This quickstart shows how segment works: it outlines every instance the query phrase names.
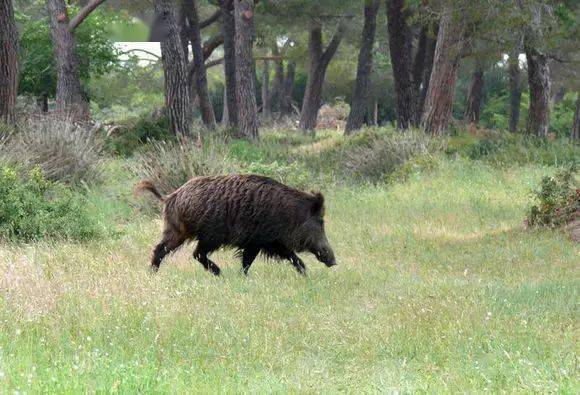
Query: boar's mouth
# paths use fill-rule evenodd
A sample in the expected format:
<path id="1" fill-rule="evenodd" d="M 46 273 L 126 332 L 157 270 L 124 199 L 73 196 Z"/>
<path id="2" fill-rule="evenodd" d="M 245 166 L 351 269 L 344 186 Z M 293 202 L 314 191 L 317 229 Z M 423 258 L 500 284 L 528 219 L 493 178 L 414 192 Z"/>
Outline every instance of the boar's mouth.
<path id="1" fill-rule="evenodd" d="M 316 258 L 321 262 L 325 264 L 327 267 L 331 267 L 336 265 L 336 263 L 334 255 L 332 251 L 330 250 L 325 250 L 321 251 L 317 250 L 312 250 L 314 251 L 311 251 Z"/>

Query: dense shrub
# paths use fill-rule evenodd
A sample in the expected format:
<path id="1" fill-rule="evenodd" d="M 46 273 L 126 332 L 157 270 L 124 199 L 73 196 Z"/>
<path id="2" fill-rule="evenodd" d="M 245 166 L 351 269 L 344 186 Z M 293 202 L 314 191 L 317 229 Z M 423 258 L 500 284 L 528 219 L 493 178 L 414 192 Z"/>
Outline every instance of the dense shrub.
<path id="1" fill-rule="evenodd" d="M 156 115 L 147 115 L 131 119 L 117 126 L 113 133 L 107 137 L 105 144 L 105 149 L 109 152 L 124 156 L 129 156 L 145 144 L 152 141 L 176 141 L 175 135 L 171 131 L 171 125 L 168 117 Z"/>
<path id="2" fill-rule="evenodd" d="M 395 132 L 383 133 L 373 131 L 356 137 L 350 145 L 344 150 L 343 165 L 346 174 L 354 178 L 375 181 L 384 180 L 413 157 L 433 154 L 443 150 L 445 146 L 445 140 L 428 136 L 419 131 Z"/>
<path id="3" fill-rule="evenodd" d="M 13 133 L 0 148 L 0 153 L 4 160 L 14 163 L 30 170 L 37 167 L 41 169 L 44 176 L 50 180 L 74 184 L 93 181 L 98 178 L 101 159 L 102 145 L 101 141 L 93 136 L 91 132 L 67 120 L 56 117 L 45 117 L 41 118 L 30 118 L 22 125 L 17 133 Z"/>
<path id="4" fill-rule="evenodd" d="M 258 174 L 266 176 L 296 188 L 303 189 L 313 188 L 317 183 L 313 180 L 313 176 L 305 167 L 302 163 L 294 162 L 287 164 L 276 161 L 267 163 L 265 162 L 253 162 L 249 164 L 242 169 L 242 172 L 247 173 Z"/>
<path id="5" fill-rule="evenodd" d="M 575 166 L 570 166 L 551 176 L 547 176 L 542 179 L 539 190 L 533 192 L 538 204 L 531 207 L 526 222 L 531 226 L 540 226 L 555 227 L 560 226 L 576 218 L 580 217 L 580 182 L 578 182 L 578 173 Z"/>
<path id="6" fill-rule="evenodd" d="M 204 175 L 209 175 L 227 173 L 234 168 L 228 161 L 224 153 L 224 146 L 215 145 L 200 147 L 189 141 L 177 142 L 155 141 L 147 147 L 135 154 L 135 158 L 128 164 L 128 170 L 138 178 L 152 181 L 162 193 L 167 194 L 172 192 L 192 177 Z"/>
<path id="7" fill-rule="evenodd" d="M 84 196 L 61 184 L 45 179 L 38 167 L 30 171 L 19 172 L 12 167 L 4 165 L 0 167 L 0 230 L 0 237 L 5 239 L 26 241 L 49 237 L 79 240 L 83 240 L 98 236 L 98 228 L 89 215 L 86 207 L 87 202 Z"/>
<path id="8" fill-rule="evenodd" d="M 451 138 L 449 147 L 446 153 L 451 154 L 457 154 L 473 160 L 482 160 L 495 165 L 504 166 L 520 165 L 533 163 L 545 165 L 561 165 L 577 163 L 580 156 L 580 147 L 566 138 L 551 140 L 523 134 L 497 133 L 480 138 L 476 138 L 467 132 Z"/>

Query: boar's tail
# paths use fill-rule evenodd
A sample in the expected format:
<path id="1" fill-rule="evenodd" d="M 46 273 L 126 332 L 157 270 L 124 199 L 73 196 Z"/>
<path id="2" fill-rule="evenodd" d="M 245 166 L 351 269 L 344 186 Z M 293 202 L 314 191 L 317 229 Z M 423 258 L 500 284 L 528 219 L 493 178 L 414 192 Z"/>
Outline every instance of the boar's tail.
<path id="1" fill-rule="evenodd" d="M 166 201 L 165 200 L 165 197 L 163 197 L 152 182 L 147 180 L 144 180 L 137 184 L 135 188 L 135 192 L 138 193 L 143 191 L 147 191 L 151 192 L 154 196 L 162 202 Z"/>

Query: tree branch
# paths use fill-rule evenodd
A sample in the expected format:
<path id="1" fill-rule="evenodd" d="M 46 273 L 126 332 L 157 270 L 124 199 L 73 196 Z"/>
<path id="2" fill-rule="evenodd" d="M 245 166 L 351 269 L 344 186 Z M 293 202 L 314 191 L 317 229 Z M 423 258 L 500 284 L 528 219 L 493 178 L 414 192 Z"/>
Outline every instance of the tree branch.
<path id="1" fill-rule="evenodd" d="M 336 31 L 326 49 L 322 55 L 321 60 L 322 64 L 328 64 L 332 59 L 338 48 L 346 30 L 346 26 L 343 18 L 338 24 Z"/>
<path id="2" fill-rule="evenodd" d="M 107 0 L 93 0 L 79 11 L 79 12 L 69 23 L 69 30 L 72 31 L 76 29 L 93 11 Z"/>
<path id="3" fill-rule="evenodd" d="M 210 37 L 203 45 L 203 51 L 204 59 L 208 59 L 216 48 L 223 44 L 224 40 L 223 34 L 218 34 L 218 35 Z"/>
<path id="4" fill-rule="evenodd" d="M 124 55 L 129 54 L 133 52 L 142 52 L 152 56 L 156 58 L 156 59 L 160 59 L 162 58 L 158 55 L 152 52 L 146 50 L 135 48 L 137 49 L 132 49 L 125 51 L 119 53 L 119 55 Z M 142 59 L 145 60 L 147 59 Z"/>
<path id="5" fill-rule="evenodd" d="M 217 10 L 217 11 L 205 20 L 200 22 L 199 27 L 201 29 L 207 27 L 215 22 L 221 17 L 222 13 L 220 9 Z"/>

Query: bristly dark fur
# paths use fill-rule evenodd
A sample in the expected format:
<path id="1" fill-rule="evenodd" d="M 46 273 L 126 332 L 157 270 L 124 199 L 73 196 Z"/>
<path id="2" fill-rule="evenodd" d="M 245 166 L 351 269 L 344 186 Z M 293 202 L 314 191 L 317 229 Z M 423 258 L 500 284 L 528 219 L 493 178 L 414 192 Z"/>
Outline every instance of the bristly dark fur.
<path id="1" fill-rule="evenodd" d="M 208 270 L 217 275 L 221 271 L 207 256 L 222 246 L 229 246 L 239 249 L 245 274 L 258 253 L 262 252 L 268 256 L 287 259 L 301 272 L 306 271 L 303 263 L 294 252 L 311 251 L 317 258 L 329 266 L 334 265 L 334 256 L 326 238 L 323 225 L 324 199 L 321 193 L 310 194 L 296 190 L 269 178 L 256 175 L 226 175 L 194 178 L 164 199 L 151 182 L 144 181 L 139 184 L 138 190 L 148 190 L 165 203 L 164 212 L 165 227 L 162 239 L 155 249 L 152 264 L 153 269 L 157 270 L 164 256 L 179 247 L 187 240 L 199 240 L 194 256 Z"/>

